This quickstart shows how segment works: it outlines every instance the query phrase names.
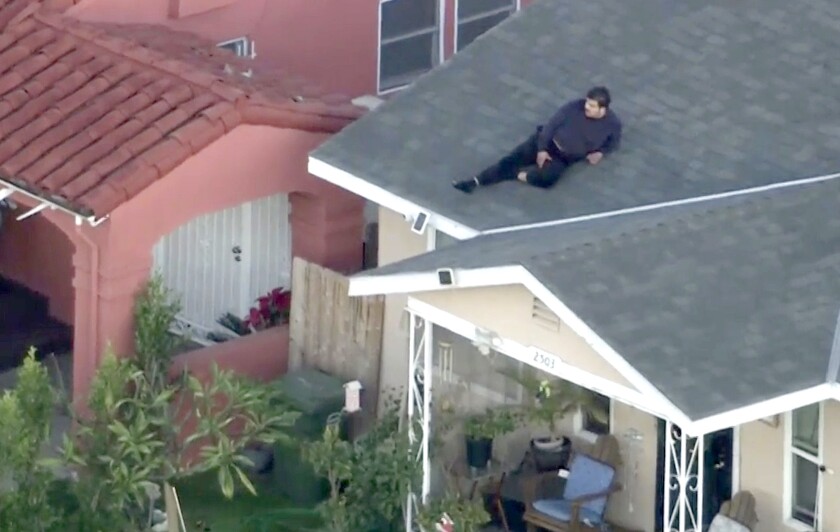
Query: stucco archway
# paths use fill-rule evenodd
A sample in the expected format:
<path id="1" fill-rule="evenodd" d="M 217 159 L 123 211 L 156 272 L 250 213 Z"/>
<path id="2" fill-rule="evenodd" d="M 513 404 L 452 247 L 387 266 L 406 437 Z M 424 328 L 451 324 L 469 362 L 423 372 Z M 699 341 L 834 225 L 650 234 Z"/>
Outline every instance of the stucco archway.
<path id="1" fill-rule="evenodd" d="M 76 247 L 69 231 L 73 223 L 67 215 L 49 210 L 18 220 L 34 204 L 26 198 L 18 198 L 16 194 L 0 211 L 2 222 L 0 230 L 0 304 L 2 311 L 0 318 L 0 335 L 3 344 L 0 348 L 0 370 L 10 370 L 19 364 L 29 347 L 37 347 L 39 358 L 57 355 L 47 366 L 53 375 L 60 376 L 69 393 L 72 380 L 72 355 L 75 326 L 74 258 Z"/>

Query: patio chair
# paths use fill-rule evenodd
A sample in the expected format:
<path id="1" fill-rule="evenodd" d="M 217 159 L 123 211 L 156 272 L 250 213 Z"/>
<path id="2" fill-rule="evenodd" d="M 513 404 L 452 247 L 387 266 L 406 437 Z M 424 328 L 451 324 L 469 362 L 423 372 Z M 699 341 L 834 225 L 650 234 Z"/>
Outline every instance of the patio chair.
<path id="1" fill-rule="evenodd" d="M 753 530 L 758 521 L 758 519 L 755 509 L 755 498 L 749 491 L 742 491 L 735 494 L 732 499 L 723 503 L 719 512 L 715 517 L 710 525 L 709 532 L 748 532 Z"/>
<path id="2" fill-rule="evenodd" d="M 557 472 L 542 474 L 531 482 L 526 495 L 526 511 L 523 517 L 529 532 L 534 532 L 539 528 L 557 532 L 568 531 L 599 531 L 605 526 L 604 518 L 608 497 L 620 489 L 620 484 L 616 482 L 616 470 L 621 464 L 618 441 L 610 435 L 600 437 L 593 449 L 588 453 L 574 453 L 571 460 L 567 477 L 561 498 L 543 499 L 539 498 L 539 485 L 548 475 L 557 476 Z"/>

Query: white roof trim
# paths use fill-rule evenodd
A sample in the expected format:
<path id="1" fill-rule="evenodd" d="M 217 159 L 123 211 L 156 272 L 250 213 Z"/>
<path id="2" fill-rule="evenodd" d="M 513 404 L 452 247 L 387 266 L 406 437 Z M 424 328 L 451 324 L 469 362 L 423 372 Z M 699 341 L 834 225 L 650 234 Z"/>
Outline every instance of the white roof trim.
<path id="1" fill-rule="evenodd" d="M 455 269 L 455 283 L 445 289 L 522 284 L 543 301 L 566 324 L 635 387 L 657 404 L 657 411 L 685 429 L 690 423 L 689 418 L 670 401 L 653 385 L 581 320 L 564 304 L 538 281 L 533 275 L 520 265 L 478 269 Z M 433 272 L 425 274 L 419 273 L 404 274 L 389 276 L 372 276 L 351 278 L 349 291 L 350 295 L 367 295 L 384 293 L 376 290 L 377 283 L 381 288 L 387 288 L 392 293 L 405 293 L 434 290 L 443 288 L 437 282 L 437 275 Z"/>
<path id="2" fill-rule="evenodd" d="M 482 234 L 495 234 L 557 226 L 586 221 L 654 210 L 671 207 L 722 199 L 755 193 L 766 192 L 772 190 L 816 183 L 835 179 L 840 177 L 840 173 L 825 175 L 776 183 L 726 192 L 693 197 L 610 211 L 596 213 L 569 218 L 515 226 L 500 227 L 482 232 Z"/>
<path id="3" fill-rule="evenodd" d="M 0 195 L 3 195 L 3 200 L 9 197 L 14 193 L 18 193 L 23 195 L 38 202 L 38 205 L 23 215 L 20 216 L 16 219 L 21 220 L 43 210 L 48 207 L 52 210 L 58 210 L 73 217 L 77 225 L 81 225 L 85 221 L 94 227 L 99 225 L 108 219 L 108 215 L 98 219 L 94 216 L 84 216 L 65 207 L 57 203 L 39 196 L 9 182 L 0 178 Z"/>
<path id="4" fill-rule="evenodd" d="M 556 367 L 552 370 L 534 363 L 535 349 L 506 338 L 500 338 L 498 343 L 493 345 L 494 350 L 536 368 L 615 399 L 651 414 L 660 417 L 666 414 L 659 410 L 660 405 L 656 401 L 634 389 L 589 372 L 567 363 L 557 356 Z M 476 331 L 478 326 L 464 319 L 416 298 L 409 297 L 407 304 L 408 311 L 443 327 L 471 341 L 477 341 Z"/>
<path id="5" fill-rule="evenodd" d="M 453 269 L 455 283 L 451 285 L 440 285 L 436 271 L 421 272 L 382 276 L 371 276 L 361 275 L 350 278 L 349 289 L 349 296 L 359 296 L 432 291 L 520 284 L 522 266 L 514 265 L 469 270 Z"/>
<path id="6" fill-rule="evenodd" d="M 693 421 L 570 309 L 525 268 L 519 265 L 476 269 L 455 269 L 455 284 L 448 286 L 439 285 L 436 272 L 418 272 L 378 276 L 361 276 L 350 279 L 350 295 L 389 294 L 522 284 L 549 307 L 566 324 L 647 398 L 644 402 L 647 411 L 668 419 L 679 426 L 689 435 L 696 436 L 739 425 L 828 399 L 840 400 L 840 383 L 824 384 Z M 457 331 L 448 326 L 456 320 L 448 318 L 446 326 L 455 332 L 470 337 L 463 329 Z M 422 309 L 417 301 L 411 309 L 415 310 Z"/>
<path id="7" fill-rule="evenodd" d="M 587 343 L 597 353 L 616 369 L 619 373 L 644 394 L 655 400 L 660 407 L 660 411 L 670 420 L 686 430 L 691 423 L 690 419 L 655 386 L 582 320 L 566 305 L 525 268 L 521 267 L 522 272 L 521 276 L 523 285 L 546 304 L 557 316 Z"/>
<path id="8" fill-rule="evenodd" d="M 458 239 L 466 239 L 477 236 L 480 232 L 453 220 L 433 212 L 369 182 L 353 175 L 330 164 L 310 156 L 308 160 L 308 170 L 311 174 L 403 215 L 413 217 L 420 212 L 429 212 L 428 224 Z"/>
<path id="9" fill-rule="evenodd" d="M 816 386 L 729 411 L 701 419 L 692 423 L 691 435 L 704 434 L 754 421 L 766 417 L 788 412 L 799 408 L 831 399 L 840 400 L 840 392 L 835 384 L 821 384 Z"/>

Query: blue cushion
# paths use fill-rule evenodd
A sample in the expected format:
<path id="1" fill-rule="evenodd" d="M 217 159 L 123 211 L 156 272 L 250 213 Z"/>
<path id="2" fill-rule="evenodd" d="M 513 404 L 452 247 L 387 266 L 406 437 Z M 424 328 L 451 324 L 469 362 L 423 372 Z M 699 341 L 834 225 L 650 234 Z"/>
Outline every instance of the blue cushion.
<path id="1" fill-rule="evenodd" d="M 533 508 L 537 511 L 546 515 L 556 520 L 567 523 L 571 521 L 572 511 L 572 502 L 561 499 L 544 499 L 533 502 Z M 591 509 L 581 506 L 579 510 L 579 521 L 598 527 L 601 523 L 602 515 L 591 510 Z"/>
<path id="2" fill-rule="evenodd" d="M 570 465 L 569 472 L 563 495 L 564 500 L 571 501 L 579 497 L 604 492 L 609 489 L 613 482 L 615 475 L 615 470 L 609 465 L 583 454 L 575 455 Z M 585 502 L 582 507 L 601 517 L 606 509 L 607 495 Z"/>

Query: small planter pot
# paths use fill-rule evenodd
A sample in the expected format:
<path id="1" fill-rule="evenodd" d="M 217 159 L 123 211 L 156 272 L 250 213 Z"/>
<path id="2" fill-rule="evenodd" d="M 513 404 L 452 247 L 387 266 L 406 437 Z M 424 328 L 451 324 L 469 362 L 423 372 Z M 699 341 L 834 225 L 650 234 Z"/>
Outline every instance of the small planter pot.
<path id="1" fill-rule="evenodd" d="M 479 468 L 485 468 L 492 457 L 493 440 L 490 438 L 481 438 L 475 439 L 466 437 L 466 455 L 467 463 L 470 467 Z"/>
<path id="2" fill-rule="evenodd" d="M 536 438 L 531 440 L 531 448 L 537 470 L 540 471 L 550 471 L 567 467 L 571 453 L 572 444 L 568 438 L 564 437 L 558 438 L 548 437 L 546 438 Z"/>

